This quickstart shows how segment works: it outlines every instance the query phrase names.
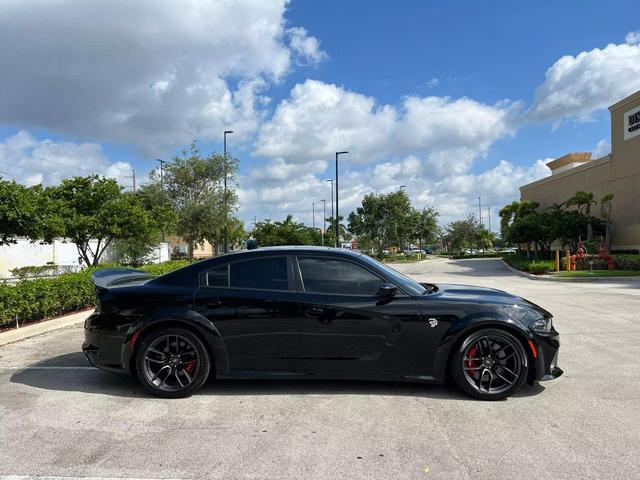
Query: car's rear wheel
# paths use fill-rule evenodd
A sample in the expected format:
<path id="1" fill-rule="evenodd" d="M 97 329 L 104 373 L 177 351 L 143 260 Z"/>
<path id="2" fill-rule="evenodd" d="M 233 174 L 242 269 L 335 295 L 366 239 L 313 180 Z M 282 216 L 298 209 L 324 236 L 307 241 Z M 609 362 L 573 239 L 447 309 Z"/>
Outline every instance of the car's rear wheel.
<path id="1" fill-rule="evenodd" d="M 155 395 L 167 398 L 175 398 L 189 396 L 199 389 L 208 378 L 210 367 L 210 360 L 208 352 L 201 340 L 189 330 L 178 328 L 164 328 L 153 331 L 142 339 L 136 360 L 136 366 L 138 377 L 145 388 Z"/>
<path id="2" fill-rule="evenodd" d="M 485 400 L 498 400 L 506 398 L 520 388 L 526 379 L 528 371 L 528 363 L 526 353 L 520 341 L 513 335 L 506 331 L 498 329 L 484 329 L 472 333 L 460 343 L 451 358 L 450 372 L 457 386 L 466 393 L 477 398 Z"/>

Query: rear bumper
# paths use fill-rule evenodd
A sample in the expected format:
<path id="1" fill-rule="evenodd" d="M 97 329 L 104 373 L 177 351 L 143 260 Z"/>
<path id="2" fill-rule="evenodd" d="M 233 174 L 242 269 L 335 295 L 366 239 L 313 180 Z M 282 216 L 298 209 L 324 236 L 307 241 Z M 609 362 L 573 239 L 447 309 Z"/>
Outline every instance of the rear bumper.
<path id="1" fill-rule="evenodd" d="M 99 317 L 100 314 L 96 312 L 85 321 L 85 340 L 82 346 L 82 350 L 85 357 L 92 366 L 113 372 L 124 373 L 128 372 L 123 366 L 121 362 L 121 357 L 124 338 L 110 331 L 99 330 L 94 327 L 92 321 Z"/>

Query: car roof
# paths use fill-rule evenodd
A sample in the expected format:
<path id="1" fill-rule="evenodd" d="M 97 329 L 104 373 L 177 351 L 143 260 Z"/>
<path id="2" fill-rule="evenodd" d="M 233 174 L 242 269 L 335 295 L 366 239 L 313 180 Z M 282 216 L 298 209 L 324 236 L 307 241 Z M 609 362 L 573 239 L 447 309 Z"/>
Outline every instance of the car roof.
<path id="1" fill-rule="evenodd" d="M 329 247 L 298 245 L 300 246 L 293 245 L 295 246 L 278 246 L 260 247 L 255 249 L 230 252 L 226 254 L 219 255 L 212 258 L 220 259 L 227 258 L 231 259 L 241 256 L 261 256 L 265 254 L 281 255 L 284 254 L 302 254 L 306 253 L 321 254 L 327 254 L 349 256 L 358 256 L 363 255 L 359 252 L 355 252 L 349 249 Z"/>

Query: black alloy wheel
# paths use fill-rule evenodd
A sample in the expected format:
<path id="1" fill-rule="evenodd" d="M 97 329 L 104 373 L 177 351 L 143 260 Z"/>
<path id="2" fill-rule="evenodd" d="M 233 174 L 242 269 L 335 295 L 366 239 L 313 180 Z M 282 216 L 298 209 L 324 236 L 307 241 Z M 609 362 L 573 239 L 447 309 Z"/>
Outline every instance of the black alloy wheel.
<path id="1" fill-rule="evenodd" d="M 137 374 L 144 387 L 155 395 L 169 398 L 173 398 L 189 396 L 200 388 L 208 378 L 210 367 L 210 361 L 208 352 L 200 339 L 188 330 L 176 328 L 154 330 L 142 339 L 136 361 Z"/>
<path id="2" fill-rule="evenodd" d="M 520 341 L 510 333 L 499 329 L 485 329 L 470 334 L 462 343 L 451 358 L 451 372 L 454 380 L 458 387 L 468 394 L 484 400 L 498 400 L 506 398 L 522 386 L 528 374 L 528 363 L 526 353 Z"/>

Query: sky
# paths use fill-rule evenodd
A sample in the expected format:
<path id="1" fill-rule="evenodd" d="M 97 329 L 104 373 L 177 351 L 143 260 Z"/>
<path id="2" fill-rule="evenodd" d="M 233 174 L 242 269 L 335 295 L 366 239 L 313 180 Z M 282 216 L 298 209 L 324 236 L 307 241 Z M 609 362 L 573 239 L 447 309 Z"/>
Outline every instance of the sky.
<path id="1" fill-rule="evenodd" d="M 235 131 L 228 138 L 229 153 L 240 160 L 237 213 L 247 224 L 267 218 L 278 220 L 291 213 L 297 220 L 312 224 L 312 203 L 325 199 L 329 211 L 335 151 L 350 151 L 340 159 L 340 213 L 348 215 L 368 192 L 385 193 L 405 187 L 414 207 L 435 206 L 443 224 L 478 213 L 478 196 L 482 199 L 484 224 L 491 209 L 493 230 L 498 228 L 497 210 L 519 197 L 519 186 L 551 174 L 544 163 L 572 151 L 592 151 L 595 158 L 610 153 L 609 105 L 640 89 L 640 20 L 627 1 L 511 2 L 405 0 L 401 2 L 324 0 L 166 0 L 25 0 L 0 4 L 0 175 L 28 185 L 58 183 L 62 178 L 95 173 L 116 178 L 126 188 L 131 188 L 133 168 L 139 185 L 159 158 L 169 159 L 197 140 L 203 153 L 221 151 L 224 129 Z"/>

